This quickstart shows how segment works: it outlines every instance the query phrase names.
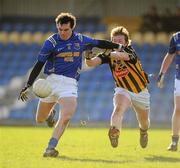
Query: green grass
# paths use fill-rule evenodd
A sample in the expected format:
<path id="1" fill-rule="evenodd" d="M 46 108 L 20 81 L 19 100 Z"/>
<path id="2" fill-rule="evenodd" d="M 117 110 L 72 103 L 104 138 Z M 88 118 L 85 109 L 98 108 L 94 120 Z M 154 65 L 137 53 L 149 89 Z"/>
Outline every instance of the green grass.
<path id="1" fill-rule="evenodd" d="M 120 136 L 120 139 L 118 148 L 113 149 L 110 145 L 107 135 L 108 128 L 68 128 L 59 143 L 57 148 L 60 152 L 60 156 L 56 158 L 43 158 L 42 154 L 46 146 L 53 129 L 36 127 L 0 127 L 0 167 L 3 168 L 115 168 L 119 167 L 126 168 L 180 168 L 180 152 L 171 152 L 165 151 L 170 140 L 170 130 L 154 129 L 149 131 L 149 144 L 146 149 L 142 149 L 139 145 L 139 129 L 123 129 Z"/>

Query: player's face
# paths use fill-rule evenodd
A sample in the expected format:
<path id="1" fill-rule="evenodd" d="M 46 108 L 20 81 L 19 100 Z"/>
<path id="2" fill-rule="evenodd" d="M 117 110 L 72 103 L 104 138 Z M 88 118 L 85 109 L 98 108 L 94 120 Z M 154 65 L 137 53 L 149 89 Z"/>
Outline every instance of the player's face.
<path id="1" fill-rule="evenodd" d="M 66 40 L 70 38 L 72 34 L 72 29 L 70 25 L 70 23 L 66 23 L 68 24 L 64 24 L 60 25 L 62 24 L 57 24 L 58 34 L 59 32 L 60 37 L 62 40 Z"/>
<path id="2" fill-rule="evenodd" d="M 127 43 L 125 40 L 125 36 L 123 35 L 119 35 L 112 37 L 112 41 L 115 43 L 118 43 L 124 45 L 124 46 L 128 44 Z"/>

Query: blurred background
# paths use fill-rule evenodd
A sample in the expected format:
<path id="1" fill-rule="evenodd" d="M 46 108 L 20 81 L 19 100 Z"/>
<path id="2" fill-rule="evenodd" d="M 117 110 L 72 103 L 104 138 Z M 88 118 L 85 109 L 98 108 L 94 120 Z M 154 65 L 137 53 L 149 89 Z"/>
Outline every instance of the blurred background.
<path id="1" fill-rule="evenodd" d="M 55 17 L 62 12 L 69 12 L 73 14 L 77 17 L 77 22 L 76 31 L 95 38 L 105 39 L 109 39 L 109 35 L 110 31 L 113 27 L 123 25 L 129 30 L 133 42 L 132 44 L 139 56 L 143 67 L 148 74 L 150 79 L 149 90 L 151 94 L 151 112 L 150 117 L 152 126 L 162 127 L 170 127 L 172 111 L 173 111 L 173 94 L 175 67 L 173 62 L 165 78 L 165 87 L 161 90 L 156 87 L 156 83 L 157 75 L 159 71 L 161 63 L 168 49 L 169 39 L 173 33 L 180 30 L 180 0 L 97 0 L 19 0 L 0 0 L 0 124 L 3 125 L 35 125 L 35 115 L 38 99 L 32 96 L 30 100 L 25 103 L 17 100 L 19 92 L 24 85 L 27 78 L 27 73 L 36 61 L 36 57 L 43 42 L 47 37 L 56 32 L 55 21 Z M 82 72 L 79 84 L 79 89 L 78 108 L 72 120 L 73 124 L 80 124 L 80 121 L 85 121 L 86 125 L 96 125 L 100 123 L 109 124 L 110 116 L 113 109 L 112 103 L 114 83 L 111 74 L 107 65 L 102 65 L 94 69 L 87 69 L 86 66 Z M 133 127 L 137 125 L 135 114 L 130 108 L 124 115 L 124 126 Z"/>

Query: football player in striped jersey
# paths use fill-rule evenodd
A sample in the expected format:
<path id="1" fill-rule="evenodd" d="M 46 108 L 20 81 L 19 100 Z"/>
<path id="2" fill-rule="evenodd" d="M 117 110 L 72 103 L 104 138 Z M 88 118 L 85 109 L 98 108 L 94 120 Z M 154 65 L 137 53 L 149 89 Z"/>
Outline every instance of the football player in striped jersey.
<path id="1" fill-rule="evenodd" d="M 143 70 L 139 59 L 135 51 L 131 45 L 131 41 L 129 37 L 129 32 L 125 27 L 121 26 L 112 29 L 111 34 L 111 40 L 116 43 L 122 44 L 124 46 L 121 51 L 113 50 L 105 52 L 96 56 L 96 57 L 92 58 L 92 53 L 88 51 L 86 58 L 86 64 L 93 67 L 98 65 L 108 63 L 116 85 L 115 90 L 113 101 L 114 108 L 111 117 L 110 128 L 108 133 L 109 137 L 112 147 L 118 147 L 118 140 L 122 124 L 123 114 L 131 105 L 136 113 L 137 119 L 139 123 L 140 135 L 140 144 L 142 148 L 146 148 L 148 141 L 148 135 L 147 131 L 150 125 L 149 115 L 150 111 L 150 95 L 147 88 L 148 78 L 146 74 Z"/>

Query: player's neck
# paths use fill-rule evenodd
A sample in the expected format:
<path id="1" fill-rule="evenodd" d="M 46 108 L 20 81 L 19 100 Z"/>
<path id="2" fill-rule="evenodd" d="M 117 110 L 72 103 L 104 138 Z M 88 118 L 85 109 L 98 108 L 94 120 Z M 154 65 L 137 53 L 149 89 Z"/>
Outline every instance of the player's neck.
<path id="1" fill-rule="evenodd" d="M 70 35 L 69 33 L 69 36 L 65 37 L 63 37 L 59 34 L 60 39 L 64 41 L 66 41 L 70 39 L 72 37 L 73 33 L 73 31 Z"/>

